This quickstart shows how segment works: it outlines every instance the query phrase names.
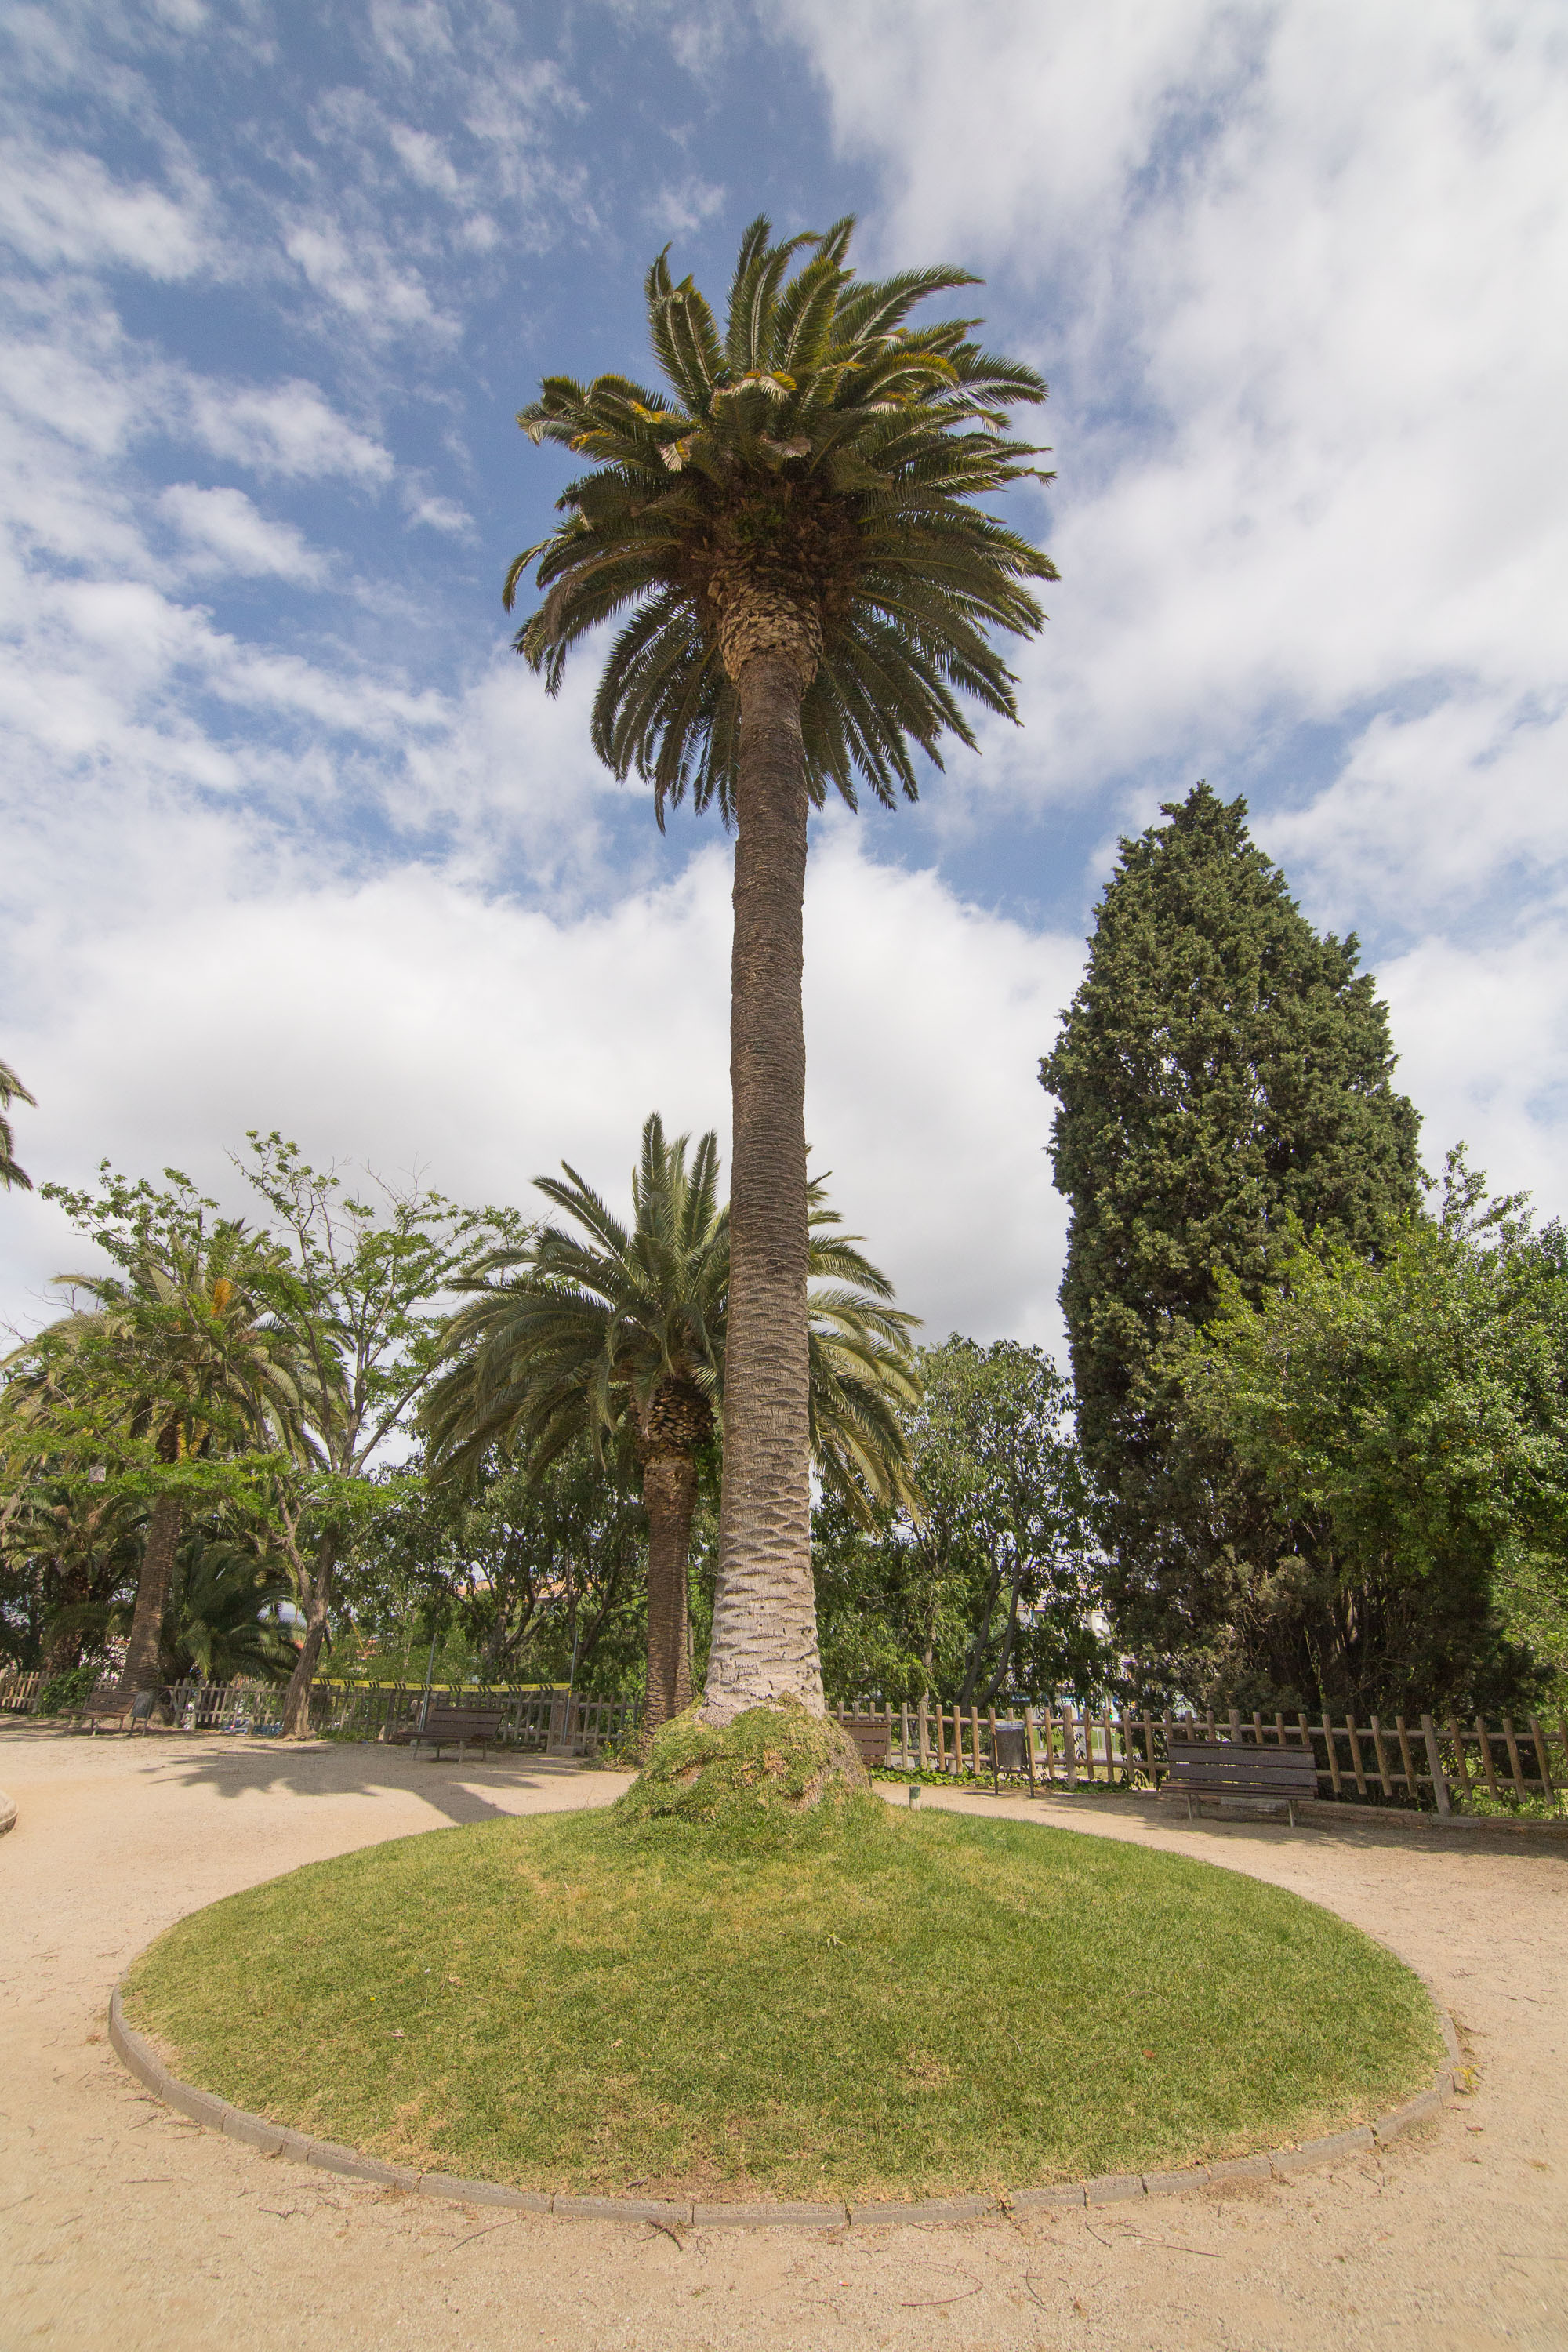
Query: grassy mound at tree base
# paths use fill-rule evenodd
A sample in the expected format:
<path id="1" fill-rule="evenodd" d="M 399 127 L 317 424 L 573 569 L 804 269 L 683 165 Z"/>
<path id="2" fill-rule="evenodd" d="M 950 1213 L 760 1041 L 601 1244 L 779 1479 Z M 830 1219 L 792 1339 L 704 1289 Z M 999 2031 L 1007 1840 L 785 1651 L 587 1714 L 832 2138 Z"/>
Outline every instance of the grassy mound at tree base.
<path id="1" fill-rule="evenodd" d="M 637 1780 L 615 1804 L 616 1820 L 626 1830 L 699 1829 L 728 1845 L 752 1847 L 837 1833 L 851 1813 L 865 1810 L 868 1822 L 880 1806 L 868 1793 L 868 1778 L 853 1743 L 837 1725 L 795 1704 L 754 1707 L 720 1729 L 703 1721 L 695 1706 L 655 1733 Z"/>
<path id="2" fill-rule="evenodd" d="M 312 1866 L 195 1914 L 162 1937 L 134 1969 L 126 2008 L 183 2076 L 251 2111 L 400 2163 L 529 2187 L 578 2191 L 874 2198 L 1021 2186 L 1216 2158 L 1367 2119 L 1426 2084 L 1443 2053 L 1435 2015 L 1419 1980 L 1359 1931 L 1285 1892 L 1187 1859 L 1017 1823 L 900 1815 L 879 1804 L 849 1809 L 838 1833 L 745 1852 L 690 1823 L 656 1837 L 605 1814 L 559 1816 L 435 1832 Z"/>

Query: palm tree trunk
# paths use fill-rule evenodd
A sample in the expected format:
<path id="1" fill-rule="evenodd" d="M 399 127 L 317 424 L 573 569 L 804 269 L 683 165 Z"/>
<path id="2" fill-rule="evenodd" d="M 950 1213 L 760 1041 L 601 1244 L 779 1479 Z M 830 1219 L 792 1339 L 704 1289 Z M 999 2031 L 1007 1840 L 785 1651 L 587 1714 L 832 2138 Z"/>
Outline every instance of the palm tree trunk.
<path id="1" fill-rule="evenodd" d="M 686 1708 L 691 1697 L 688 1630 L 688 1566 L 691 1524 L 697 1497 L 696 1464 L 689 1457 L 663 1454 L 647 1462 L 643 1475 L 643 1495 L 649 1528 L 647 1691 L 642 1729 L 648 1734 Z"/>
<path id="2" fill-rule="evenodd" d="M 703 1716 L 721 1725 L 752 1705 L 793 1698 L 818 1715 L 824 1708 L 810 1554 L 806 1156 L 804 1111 L 803 911 L 809 809 L 800 719 L 800 667 L 782 653 L 759 652 L 745 661 L 737 682 L 741 713 L 731 984 L 731 1261 L 725 1353 L 720 1564 Z"/>
<path id="3" fill-rule="evenodd" d="M 123 1696 L 158 1690 L 162 1685 L 161 1646 L 163 1621 L 168 1607 L 183 1516 L 182 1499 L 174 1494 L 163 1494 L 154 1502 L 149 1523 L 131 1632 L 119 1686 Z"/>
<path id="4" fill-rule="evenodd" d="M 300 1655 L 288 1686 L 283 1711 L 284 1736 L 308 1739 L 311 1735 L 309 1716 L 310 1695 L 327 1628 L 339 1541 L 337 1532 L 329 1529 L 318 1544 L 311 1574 L 305 1632 Z"/>

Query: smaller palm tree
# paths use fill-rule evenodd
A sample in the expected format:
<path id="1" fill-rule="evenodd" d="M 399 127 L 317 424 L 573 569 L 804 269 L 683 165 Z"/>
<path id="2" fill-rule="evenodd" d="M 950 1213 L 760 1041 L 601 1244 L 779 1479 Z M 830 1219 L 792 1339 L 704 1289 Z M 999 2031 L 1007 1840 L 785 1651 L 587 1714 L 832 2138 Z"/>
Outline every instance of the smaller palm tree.
<path id="1" fill-rule="evenodd" d="M 721 1426 L 730 1277 L 729 1209 L 720 1202 L 717 1137 L 668 1139 L 657 1112 L 645 1124 L 628 1229 L 570 1165 L 536 1185 L 581 1231 L 547 1224 L 526 1244 L 496 1252 L 458 1287 L 477 1294 L 450 1318 L 445 1342 L 454 1366 L 432 1390 L 423 1417 L 435 1476 L 472 1477 L 492 1447 L 520 1453 L 537 1475 L 584 1435 L 604 1462 L 610 1448 L 627 1448 L 639 1466 L 649 1534 L 647 1729 L 655 1728 L 690 1702 L 687 1570 L 700 1454 Z M 916 1319 L 891 1306 L 892 1286 L 840 1226 L 817 1181 L 811 1188 L 811 1432 L 818 1474 L 865 1517 L 889 1500 L 913 1500 L 900 1409 L 921 1395 L 909 1334 Z"/>
<path id="2" fill-rule="evenodd" d="M 277 1322 L 264 1297 L 270 1262 L 266 1247 L 239 1221 L 224 1221 L 197 1239 L 168 1245 L 162 1259 L 149 1253 L 121 1276 L 61 1276 L 56 1283 L 92 1302 L 59 1319 L 8 1359 L 7 1408 L 17 1416 L 82 1430 L 87 1423 L 149 1445 L 163 1470 L 256 1445 L 308 1452 L 306 1381 L 298 1337 Z M 165 1482 L 152 1505 L 121 1687 L 127 1693 L 155 1689 L 162 1680 L 160 1649 L 185 1506 L 177 1486 Z"/>
<path id="3" fill-rule="evenodd" d="M 180 1544 L 163 1633 L 162 1659 L 165 1680 L 180 1682 L 194 1673 L 205 1682 L 225 1683 L 244 1679 L 286 1682 L 298 1658 L 298 1645 L 285 1631 L 280 1613 L 293 1589 L 282 1564 L 210 1527 L 195 1530 Z"/>
<path id="4" fill-rule="evenodd" d="M 37 1108 L 36 1099 L 8 1064 L 0 1060 L 0 1187 L 32 1189 L 32 1179 L 16 1161 L 13 1155 L 13 1130 L 6 1113 L 12 1101 L 18 1100 Z"/>

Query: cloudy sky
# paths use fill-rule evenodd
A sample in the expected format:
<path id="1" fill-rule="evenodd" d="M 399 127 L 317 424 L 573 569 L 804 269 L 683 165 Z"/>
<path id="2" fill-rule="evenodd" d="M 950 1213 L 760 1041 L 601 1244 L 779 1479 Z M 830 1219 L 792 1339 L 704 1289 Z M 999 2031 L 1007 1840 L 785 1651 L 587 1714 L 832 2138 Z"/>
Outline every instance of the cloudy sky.
<path id="1" fill-rule="evenodd" d="M 216 1186 L 246 1128 L 282 1128 L 313 1154 L 425 1174 L 460 1198 L 517 1201 L 563 1155 L 620 1192 L 646 1109 L 690 1127 L 727 1126 L 727 845 L 715 823 L 678 814 L 661 840 L 645 796 L 596 771 L 585 743 L 586 671 L 552 705 L 510 652 L 499 590 L 510 557 L 544 530 L 563 469 L 512 422 L 543 371 L 642 370 L 640 278 L 658 247 L 721 294 L 741 227 L 760 209 L 790 230 L 857 211 L 867 267 L 951 258 L 984 273 L 990 336 L 1047 373 L 1058 484 L 1015 501 L 1061 566 L 1047 633 L 1020 656 L 1022 730 L 990 729 L 910 812 L 825 816 L 816 833 L 808 908 L 809 1133 L 839 1201 L 931 1327 L 1053 1339 L 1064 1218 L 1044 1157 L 1050 1108 L 1035 1082 L 1117 841 L 1200 776 L 1250 801 L 1258 835 L 1321 926 L 1359 931 L 1387 1000 L 1431 1165 L 1461 1135 L 1492 1178 L 1568 1212 L 1568 796 L 1564 796 L 1568 193 L 1561 165 L 1568 21 L 1555 0 L 777 0 L 773 6 L 478 0 L 10 0 L 0 63 L 3 465 L 0 1047 L 40 1099 L 17 1116 L 17 1151 L 37 1180 L 178 1164 Z M 81 1256 L 56 1209 L 0 1194 L 0 1316 L 31 1328 L 50 1272 Z"/>

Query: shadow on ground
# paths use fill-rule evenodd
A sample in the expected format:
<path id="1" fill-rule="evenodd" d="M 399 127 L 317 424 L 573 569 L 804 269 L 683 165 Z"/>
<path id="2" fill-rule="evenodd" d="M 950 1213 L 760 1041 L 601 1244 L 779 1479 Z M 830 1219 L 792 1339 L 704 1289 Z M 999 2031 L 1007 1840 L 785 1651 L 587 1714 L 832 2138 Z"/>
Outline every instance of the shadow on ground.
<path id="1" fill-rule="evenodd" d="M 625 1778 L 574 1759 L 523 1756 L 473 1760 L 435 1759 L 371 1742 L 319 1741 L 297 1742 L 220 1733 L 193 1734 L 175 1730 L 89 1735 L 27 1721 L 0 1727 L 0 1748 L 70 1740 L 91 1755 L 110 1742 L 136 1748 L 142 1769 L 157 1780 L 190 1789 L 207 1788 L 224 1798 L 285 1793 L 303 1798 L 381 1797 L 392 1790 L 414 1795 L 456 1825 L 518 1816 L 521 1799 L 553 1797 L 555 1804 L 608 1802 Z"/>

